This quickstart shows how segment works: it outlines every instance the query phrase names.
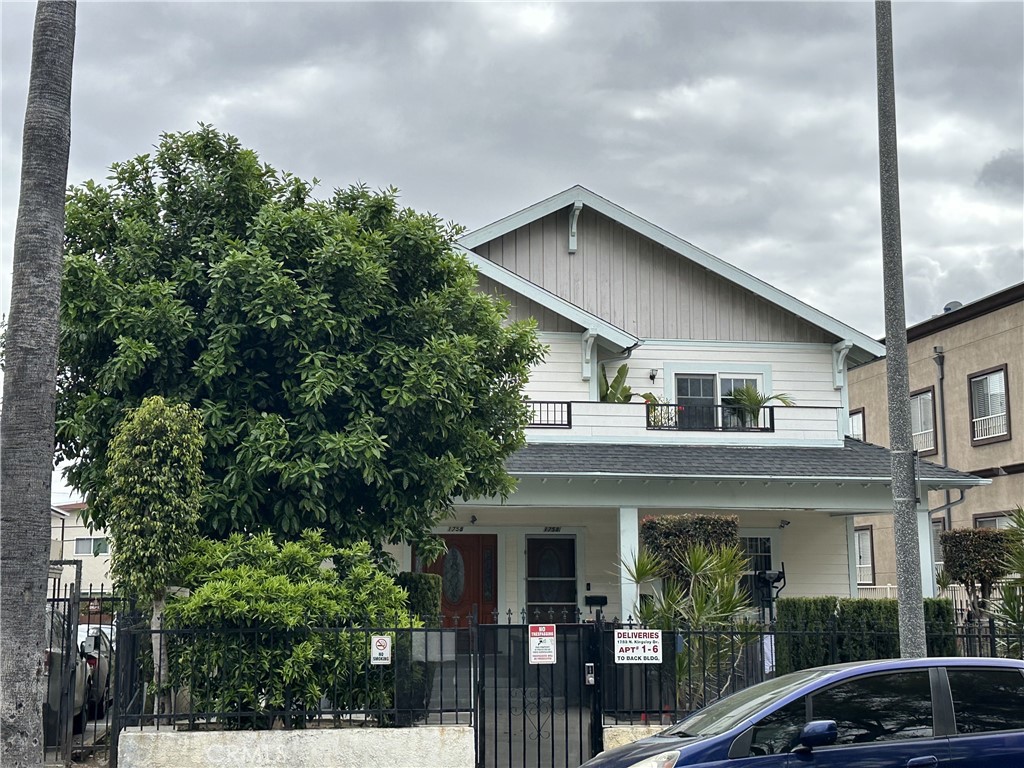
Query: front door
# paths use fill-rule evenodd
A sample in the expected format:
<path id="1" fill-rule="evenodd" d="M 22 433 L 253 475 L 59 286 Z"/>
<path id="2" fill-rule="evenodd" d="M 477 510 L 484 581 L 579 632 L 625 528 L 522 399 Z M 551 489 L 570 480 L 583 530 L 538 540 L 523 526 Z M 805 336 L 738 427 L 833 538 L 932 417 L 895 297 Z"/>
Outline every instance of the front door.
<path id="1" fill-rule="evenodd" d="M 442 577 L 442 612 L 446 624 L 453 626 L 465 626 L 470 615 L 476 614 L 478 623 L 494 623 L 497 606 L 497 536 L 493 534 L 445 534 L 440 537 L 445 540 L 448 550 L 446 554 L 424 569 L 425 572 L 437 574 Z"/>

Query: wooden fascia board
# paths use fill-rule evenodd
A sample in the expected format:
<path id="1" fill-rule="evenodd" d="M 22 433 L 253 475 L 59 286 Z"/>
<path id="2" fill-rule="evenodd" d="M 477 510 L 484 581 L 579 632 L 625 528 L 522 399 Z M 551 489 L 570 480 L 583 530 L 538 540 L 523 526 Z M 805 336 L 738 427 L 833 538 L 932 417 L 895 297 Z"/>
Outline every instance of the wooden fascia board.
<path id="1" fill-rule="evenodd" d="M 579 185 L 573 187 L 460 238 L 458 243 L 469 250 L 524 226 L 535 220 L 566 207 L 578 201 L 643 236 L 681 255 L 699 265 L 841 339 L 850 339 L 858 349 L 859 354 L 850 353 L 853 359 L 860 362 L 885 355 L 884 345 L 834 318 L 657 226 Z"/>

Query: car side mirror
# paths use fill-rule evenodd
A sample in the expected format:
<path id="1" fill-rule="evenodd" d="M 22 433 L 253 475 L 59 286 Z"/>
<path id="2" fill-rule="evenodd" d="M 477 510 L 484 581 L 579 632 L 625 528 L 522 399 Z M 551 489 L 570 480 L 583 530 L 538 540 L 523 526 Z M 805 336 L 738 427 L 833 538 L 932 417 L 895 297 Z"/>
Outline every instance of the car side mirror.
<path id="1" fill-rule="evenodd" d="M 812 748 L 832 745 L 837 741 L 838 737 L 837 723 L 833 720 L 820 720 L 807 723 L 803 728 L 798 739 L 799 745 L 792 752 L 801 753 L 811 752 Z"/>

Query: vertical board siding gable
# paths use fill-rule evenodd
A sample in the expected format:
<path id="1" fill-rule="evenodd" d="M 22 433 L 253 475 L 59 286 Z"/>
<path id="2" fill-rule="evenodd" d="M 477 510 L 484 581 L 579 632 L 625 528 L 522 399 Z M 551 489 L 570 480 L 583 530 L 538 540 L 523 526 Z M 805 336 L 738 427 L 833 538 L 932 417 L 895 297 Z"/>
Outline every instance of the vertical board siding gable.
<path id="1" fill-rule="evenodd" d="M 734 341 L 827 342 L 834 340 L 825 331 L 603 215 L 585 206 L 578 219 L 578 247 L 575 254 L 568 254 L 569 208 L 554 212 L 490 242 L 476 247 L 474 251 L 615 325 L 641 337 Z"/>

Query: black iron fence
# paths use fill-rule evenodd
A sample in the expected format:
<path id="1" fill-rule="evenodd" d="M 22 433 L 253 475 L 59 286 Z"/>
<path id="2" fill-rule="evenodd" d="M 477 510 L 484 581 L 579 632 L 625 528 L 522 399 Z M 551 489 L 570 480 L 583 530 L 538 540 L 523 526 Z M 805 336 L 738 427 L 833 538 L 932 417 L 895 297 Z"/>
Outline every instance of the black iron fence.
<path id="1" fill-rule="evenodd" d="M 758 409 L 751 409 L 735 405 L 690 405 L 654 403 L 646 403 L 646 421 L 648 430 L 713 431 L 746 432 L 775 432 L 775 406 L 765 406 Z"/>
<path id="2" fill-rule="evenodd" d="M 617 725 L 666 725 L 724 696 L 780 674 L 817 665 L 898 656 L 898 632 L 867 625 L 854 630 L 827 625 L 783 630 L 776 625 L 751 623 L 710 627 L 682 627 L 656 632 L 659 661 L 627 662 L 617 646 L 616 630 L 639 630 L 638 625 L 604 622 L 599 614 L 563 611 L 505 612 L 480 619 L 447 617 L 417 628 L 315 627 L 284 631 L 250 627 L 152 628 L 139 615 L 123 614 L 117 624 L 117 675 L 113 765 L 119 731 L 126 728 L 225 729 L 380 727 L 457 724 L 476 728 L 477 766 L 559 768 L 577 765 L 602 749 L 604 728 Z M 927 627 L 929 655 L 1021 656 L 1022 628 L 988 618 L 982 622 L 952 622 Z M 156 670 L 153 659 L 165 658 Z"/>
<path id="3" fill-rule="evenodd" d="M 530 421 L 528 426 L 535 428 L 549 428 L 572 429 L 572 402 L 566 401 L 539 401 L 527 400 L 526 404 L 530 412 Z"/>

